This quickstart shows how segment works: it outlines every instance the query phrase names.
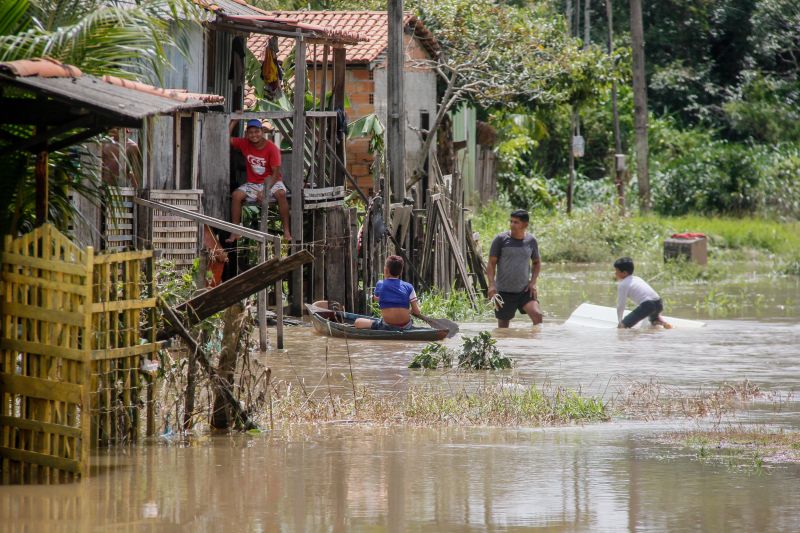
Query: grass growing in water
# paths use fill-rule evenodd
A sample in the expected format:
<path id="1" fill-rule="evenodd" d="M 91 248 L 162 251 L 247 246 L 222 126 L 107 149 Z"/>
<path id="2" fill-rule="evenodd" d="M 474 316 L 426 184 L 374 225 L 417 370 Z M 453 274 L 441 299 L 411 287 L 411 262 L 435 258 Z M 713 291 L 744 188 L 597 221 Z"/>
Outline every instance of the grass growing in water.
<path id="1" fill-rule="evenodd" d="M 273 392 L 273 410 L 276 421 L 286 423 L 348 422 L 393 425 L 400 424 L 422 426 L 546 426 L 583 422 L 607 421 L 609 417 L 603 402 L 597 398 L 580 396 L 579 392 L 567 389 L 508 383 L 482 387 L 473 391 L 440 386 L 412 387 L 405 391 L 392 394 L 376 394 L 368 388 L 359 389 L 356 401 L 350 396 L 308 397 L 301 388 L 288 384 L 278 385 Z"/>
<path id="2" fill-rule="evenodd" d="M 697 458 L 710 461 L 722 461 L 733 467 L 742 467 L 748 469 L 759 470 L 767 463 L 800 463 L 800 431 L 773 430 L 766 427 L 747 427 L 739 425 L 730 426 L 719 426 L 711 429 L 672 433 L 662 437 L 666 442 L 685 446 L 697 451 Z"/>

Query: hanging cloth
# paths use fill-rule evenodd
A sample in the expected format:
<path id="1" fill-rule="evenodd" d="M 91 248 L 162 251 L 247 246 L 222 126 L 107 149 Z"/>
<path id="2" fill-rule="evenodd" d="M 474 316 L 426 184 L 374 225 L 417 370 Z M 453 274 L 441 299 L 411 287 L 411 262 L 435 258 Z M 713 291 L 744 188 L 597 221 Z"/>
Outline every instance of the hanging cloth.
<path id="1" fill-rule="evenodd" d="M 271 100 L 277 100 L 281 95 L 281 81 L 283 78 L 283 70 L 278 59 L 278 42 L 277 37 L 273 36 L 265 49 L 264 58 L 262 62 L 261 73 L 261 77 L 265 85 L 265 96 Z"/>

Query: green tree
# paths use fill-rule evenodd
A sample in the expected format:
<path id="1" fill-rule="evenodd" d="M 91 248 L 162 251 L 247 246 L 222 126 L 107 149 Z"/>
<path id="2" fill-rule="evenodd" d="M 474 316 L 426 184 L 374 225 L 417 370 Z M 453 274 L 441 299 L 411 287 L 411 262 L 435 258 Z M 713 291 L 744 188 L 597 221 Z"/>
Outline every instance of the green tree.
<path id="1" fill-rule="evenodd" d="M 201 10 L 190 0 L 139 0 L 135 2 L 107 0 L 0 0 L 0 62 L 47 56 L 75 66 L 87 73 L 97 75 L 109 74 L 125 78 L 156 82 L 168 64 L 168 52 L 171 46 L 186 52 L 184 28 L 199 22 Z M 33 223 L 33 202 L 34 198 L 33 157 L 25 152 L 12 152 L 0 158 L 0 194 L 7 203 L 0 214 L 0 234 L 29 230 Z M 69 189 L 78 190 L 96 198 L 103 187 L 98 174 L 78 164 L 79 146 L 51 154 L 49 175 L 50 205 L 49 219 L 63 229 L 75 213 L 66 196 Z M 27 137 L 33 133 L 30 126 L 0 124 L 2 138 Z"/>

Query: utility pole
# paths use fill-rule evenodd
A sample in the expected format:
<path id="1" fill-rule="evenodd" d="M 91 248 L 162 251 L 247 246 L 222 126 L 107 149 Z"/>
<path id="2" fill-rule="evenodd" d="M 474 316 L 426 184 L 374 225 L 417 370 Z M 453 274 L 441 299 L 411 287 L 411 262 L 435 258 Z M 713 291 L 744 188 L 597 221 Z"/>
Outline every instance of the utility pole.
<path id="1" fill-rule="evenodd" d="M 571 106 L 570 121 L 570 135 L 568 145 L 568 179 L 566 195 L 566 209 L 567 215 L 571 215 L 573 200 L 573 194 L 575 178 L 575 160 L 573 148 L 573 144 L 575 135 L 577 114 L 574 104 Z M 569 36 L 572 37 L 573 5 L 572 0 L 567 0 L 566 5 L 566 9 L 567 31 Z M 579 23 L 580 0 L 576 0 L 575 11 L 575 35 L 579 34 Z"/>
<path id="2" fill-rule="evenodd" d="M 645 57 L 643 27 L 642 6 L 641 0 L 630 0 L 630 25 L 631 29 L 634 109 L 635 148 L 636 156 L 637 178 L 639 189 L 639 196 L 640 210 L 644 212 L 649 211 L 651 207 L 648 162 L 647 100 L 647 92 L 645 73 Z"/>
<path id="3" fill-rule="evenodd" d="M 619 117 L 617 87 L 616 80 L 612 80 L 611 90 L 613 125 L 615 145 L 614 170 L 615 172 L 615 186 L 617 193 L 618 206 L 620 210 L 620 214 L 624 215 L 625 211 L 624 181 L 625 169 L 625 155 L 622 150 L 622 144 Z M 608 31 L 608 52 L 610 58 L 613 54 L 613 17 L 612 0 L 605 0 Z"/>
<path id="4" fill-rule="evenodd" d="M 391 201 L 397 203 L 402 201 L 405 195 L 405 119 L 403 66 L 404 62 L 403 0 L 389 0 L 388 5 L 388 17 L 387 92 L 388 107 L 387 112 L 387 167 L 390 181 Z M 384 192 L 384 199 L 388 206 L 389 198 Z"/>

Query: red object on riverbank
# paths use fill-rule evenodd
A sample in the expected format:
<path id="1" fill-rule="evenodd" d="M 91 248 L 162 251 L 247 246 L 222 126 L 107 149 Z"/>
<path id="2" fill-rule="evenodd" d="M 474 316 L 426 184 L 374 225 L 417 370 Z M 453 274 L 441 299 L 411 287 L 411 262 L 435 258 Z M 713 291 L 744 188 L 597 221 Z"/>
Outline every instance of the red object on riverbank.
<path id="1" fill-rule="evenodd" d="M 694 239 L 701 238 L 705 239 L 706 235 L 702 233 L 684 232 L 686 233 L 676 233 L 671 235 L 671 238 L 676 239 Z"/>

